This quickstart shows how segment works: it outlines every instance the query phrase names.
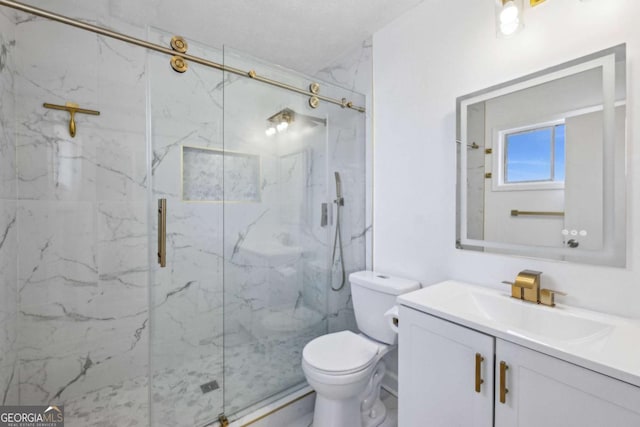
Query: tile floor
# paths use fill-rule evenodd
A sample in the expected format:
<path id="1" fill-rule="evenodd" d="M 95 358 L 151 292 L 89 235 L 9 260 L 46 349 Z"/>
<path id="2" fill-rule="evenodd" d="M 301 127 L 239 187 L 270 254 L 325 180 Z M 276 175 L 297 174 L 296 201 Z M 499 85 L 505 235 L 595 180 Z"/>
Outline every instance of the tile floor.
<path id="1" fill-rule="evenodd" d="M 301 416 L 291 419 L 286 410 L 278 411 L 282 413 L 276 413 L 252 425 L 252 427 L 280 427 L 284 426 L 289 427 L 312 427 L 313 415 L 313 408 L 312 404 L 316 396 L 312 394 L 309 398 L 307 402 L 301 402 L 298 411 L 302 408 L 311 408 L 311 412 L 308 412 Z M 387 408 L 387 418 L 380 427 L 397 427 L 398 423 L 398 411 L 397 398 L 384 390 L 381 393 L 382 400 Z"/>

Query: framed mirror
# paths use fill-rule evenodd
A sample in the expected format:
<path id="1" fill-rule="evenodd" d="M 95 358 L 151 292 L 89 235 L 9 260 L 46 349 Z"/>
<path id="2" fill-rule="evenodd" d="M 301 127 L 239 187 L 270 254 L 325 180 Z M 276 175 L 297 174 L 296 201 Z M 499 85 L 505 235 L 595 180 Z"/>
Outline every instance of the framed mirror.
<path id="1" fill-rule="evenodd" d="M 528 256 L 565 261 L 622 267 L 626 266 L 626 54 L 626 45 L 621 45 L 507 82 L 457 98 L 457 161 L 458 171 L 457 236 L 456 244 L 459 249 Z"/>

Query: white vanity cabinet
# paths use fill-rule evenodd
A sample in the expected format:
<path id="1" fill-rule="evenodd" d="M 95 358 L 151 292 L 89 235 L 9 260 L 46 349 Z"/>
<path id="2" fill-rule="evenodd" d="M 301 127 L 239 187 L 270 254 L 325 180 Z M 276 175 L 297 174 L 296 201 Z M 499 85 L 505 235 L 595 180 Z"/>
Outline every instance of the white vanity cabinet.
<path id="1" fill-rule="evenodd" d="M 561 360 L 500 339 L 496 339 L 496 383 L 495 427 L 515 426 L 522 427 L 636 427 L 640 426 L 640 388 L 598 373 Z M 500 402 L 500 362 L 506 363 L 505 386 L 508 390 L 504 403 Z"/>
<path id="2" fill-rule="evenodd" d="M 455 427 L 487 426 L 506 427 L 640 427 L 640 388 L 576 365 L 401 305 L 400 311 L 399 354 L 399 427 Z M 478 392 L 476 386 L 478 374 L 482 382 Z M 503 404 L 501 400 L 502 387 L 506 390 Z M 477 354 L 484 359 L 478 363 Z"/>
<path id="3" fill-rule="evenodd" d="M 494 388 L 493 384 L 494 338 L 406 307 L 401 305 L 399 329 L 399 427 L 431 426 L 436 427 L 489 427 L 493 425 Z M 476 393 L 476 354 L 485 360 L 478 360 L 481 385 Z"/>

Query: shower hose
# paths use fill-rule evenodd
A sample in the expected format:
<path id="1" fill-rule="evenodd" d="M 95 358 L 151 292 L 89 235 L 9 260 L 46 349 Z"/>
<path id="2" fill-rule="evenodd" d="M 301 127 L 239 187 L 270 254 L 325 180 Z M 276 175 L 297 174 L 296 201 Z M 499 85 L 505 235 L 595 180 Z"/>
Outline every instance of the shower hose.
<path id="1" fill-rule="evenodd" d="M 331 265 L 333 266 L 335 262 L 337 249 L 339 248 L 339 252 L 341 268 L 341 282 L 339 287 L 335 288 L 333 286 L 333 281 L 331 281 L 331 290 L 336 292 L 343 289 L 346 281 L 346 275 L 344 261 L 343 250 L 343 246 L 341 234 L 341 206 L 343 202 L 341 197 L 338 197 L 335 201 L 337 206 L 336 213 L 336 227 L 335 231 L 333 249 L 332 260 Z"/>

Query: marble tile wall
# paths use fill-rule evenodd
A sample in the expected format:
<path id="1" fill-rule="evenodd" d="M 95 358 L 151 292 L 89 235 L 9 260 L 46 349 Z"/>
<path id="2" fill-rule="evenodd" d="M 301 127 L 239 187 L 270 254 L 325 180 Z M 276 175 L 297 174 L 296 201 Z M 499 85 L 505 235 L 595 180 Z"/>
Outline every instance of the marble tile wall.
<path id="1" fill-rule="evenodd" d="M 485 162 L 487 157 L 485 153 L 485 108 L 484 103 L 480 103 L 469 108 L 468 115 L 468 141 L 466 145 L 467 163 L 467 206 L 469 207 L 467 217 L 467 237 L 473 239 L 484 240 L 484 226 L 485 186 L 486 182 L 485 175 Z M 469 144 L 475 144 L 478 148 L 469 147 Z M 457 149 L 465 149 L 465 147 L 461 146 Z"/>
<path id="2" fill-rule="evenodd" d="M 148 362 L 148 230 L 145 122 L 145 56 L 138 49 L 38 18 L 16 14 L 16 59 L 18 71 L 15 78 L 17 142 L 17 230 L 20 236 L 17 247 L 19 300 L 18 327 L 19 391 L 21 404 L 63 403 L 66 408 L 68 426 L 93 425 L 110 410 L 119 421 L 118 425 L 146 424 L 148 403 L 146 386 Z M 77 135 L 71 139 L 68 130 L 68 113 L 43 109 L 42 102 L 59 104 L 74 102 L 85 108 L 100 110 L 101 116 L 76 115 Z M 103 23 L 109 19 L 99 7 L 83 11 L 92 14 L 92 22 Z M 130 26 L 126 31 L 137 36 L 145 36 L 142 30 Z"/>
<path id="3" fill-rule="evenodd" d="M 345 245 L 345 262 L 347 273 L 371 268 L 372 238 L 372 159 L 372 92 L 373 79 L 372 72 L 372 39 L 366 39 L 358 46 L 347 52 L 326 67 L 317 72 L 316 76 L 328 82 L 351 90 L 367 98 L 355 96 L 368 109 L 364 115 L 336 115 L 336 121 L 329 136 L 330 171 L 340 171 L 345 195 L 343 238 Z M 342 291 L 329 293 L 330 331 L 337 331 L 346 329 L 357 330 L 352 306 L 350 287 L 348 282 Z M 332 272 L 332 283 L 339 283 L 341 278 L 338 265 L 334 264 Z"/>
<path id="4" fill-rule="evenodd" d="M 17 206 L 15 154 L 15 115 L 14 82 L 16 73 L 15 54 L 15 23 L 12 18 L 0 12 L 0 182 L 0 405 L 18 404 L 18 370 L 16 346 L 17 332 Z"/>
<path id="5" fill-rule="evenodd" d="M 326 125 L 305 126 L 302 119 L 295 120 L 287 130 L 272 136 L 266 136 L 267 118 L 284 108 L 290 108 L 297 113 L 326 118 L 329 110 L 312 111 L 304 98 L 245 79 L 225 87 L 225 147 L 233 151 L 250 151 L 261 155 L 263 188 L 261 203 L 256 205 L 226 204 L 225 209 L 225 374 L 226 411 L 234 412 L 305 380 L 300 367 L 301 350 L 308 341 L 326 332 L 328 252 L 328 229 L 320 226 L 320 206 L 327 198 Z M 225 57 L 233 66 L 245 69 L 254 68 L 270 76 L 303 87 L 309 80 L 246 57 L 233 58 L 226 52 Z"/>
<path id="6" fill-rule="evenodd" d="M 9 12 L 9 19 L 16 27 L 2 25 L 1 42 L 14 57 L 16 73 L 0 73 L 3 91 L 9 89 L 18 101 L 12 109 L 4 92 L 0 119 L 3 151 L 16 146 L 17 174 L 3 176 L 0 200 L 0 230 L 6 238 L 0 248 L 15 255 L 3 255 L 3 293 L 0 375 L 0 397 L 19 403 L 64 402 L 69 426 L 92 425 L 108 410 L 117 425 L 198 425 L 209 421 L 224 409 L 230 413 L 243 407 L 243 394 L 252 387 L 262 397 L 303 379 L 298 363 L 304 343 L 327 331 L 328 261 L 332 232 L 319 226 L 319 203 L 333 199 L 333 169 L 341 171 L 349 204 L 345 209 L 344 235 L 348 271 L 360 270 L 366 264 L 365 243 L 368 227 L 364 217 L 365 201 L 363 149 L 358 141 L 363 137 L 358 118 L 336 119 L 328 135 L 319 129 L 303 136 L 267 141 L 264 132 L 265 117 L 294 102 L 302 112 L 306 98 L 281 98 L 240 86 L 239 79 L 196 66 L 180 76 L 169 69 L 166 57 L 152 53 L 147 57 L 140 49 L 37 18 Z M 260 203 L 232 204 L 182 202 L 180 151 L 182 145 L 222 149 L 223 119 L 236 118 L 226 149 L 261 156 Z M 166 44 L 170 35 L 154 30 L 147 32 L 112 16 L 112 3 L 92 6 L 72 1 L 55 7 L 56 11 Z M 169 200 L 168 269 L 158 269 L 149 247 L 155 221 L 149 222 L 148 196 Z M 67 113 L 42 109 L 42 102 L 64 104 L 67 100 L 101 112 L 100 117 L 77 115 L 78 133 L 75 139 L 67 134 Z M 348 291 L 332 302 L 329 319 L 333 331 L 353 325 Z M 150 161 L 147 167 L 145 86 L 149 78 L 152 129 Z M 190 52 L 222 62 L 221 52 L 191 43 Z M 215 379 L 221 388 L 203 395 L 199 385 Z M 223 88 L 237 100 L 223 115 Z M 331 120 L 344 111 L 337 108 L 317 114 Z M 147 385 L 150 379 L 152 413 L 149 421 Z M 17 136 L 14 143 L 8 136 L 15 119 Z M 3 350 L 15 341 L 14 359 Z M 227 371 L 223 371 L 224 345 L 227 349 Z M 55 0 L 44 0 L 39 7 L 52 7 Z M 148 167 L 153 173 L 153 188 L 149 188 Z M 228 397 L 224 407 L 222 390 L 227 385 Z M 235 287 L 222 286 L 232 279 Z M 20 304 L 6 304 L 19 298 Z"/>
<path id="7" fill-rule="evenodd" d="M 326 332 L 328 326 L 335 330 L 353 326 L 349 287 L 334 295 L 329 295 L 333 226 L 322 227 L 320 223 L 320 204 L 335 199 L 334 170 L 341 172 L 349 205 L 344 208 L 343 231 L 347 269 L 351 271 L 363 269 L 365 264 L 365 152 L 364 115 L 326 104 L 315 110 L 309 109 L 305 100 L 246 80 L 227 87 L 225 94 L 225 146 L 235 151 L 241 147 L 260 152 L 263 158 L 264 203 L 255 207 L 225 206 L 225 239 L 225 350 L 225 392 L 232 397 L 230 407 L 243 402 L 252 403 L 270 389 L 259 385 L 270 384 L 272 390 L 294 384 L 303 377 L 299 367 L 302 347 L 311 339 Z M 292 128 L 271 138 L 265 136 L 265 119 L 286 106 L 299 113 L 327 119 L 329 124 L 310 129 Z M 231 65 L 241 68 L 255 68 L 273 78 L 291 79 L 290 83 L 300 86 L 307 84 L 309 77 L 285 73 L 245 57 L 233 61 Z M 256 361 L 263 367 L 277 359 L 279 368 L 257 370 L 243 361 Z M 344 90 L 322 83 L 323 94 L 345 96 Z M 364 97 L 353 94 L 355 103 L 364 104 Z M 318 315 L 328 319 L 329 324 L 315 320 Z M 282 365 L 295 367 L 283 373 Z M 295 331 L 284 326 L 298 325 Z M 253 390 L 247 392 L 247 384 L 252 384 Z M 334 266 L 334 275 L 340 275 Z"/>

